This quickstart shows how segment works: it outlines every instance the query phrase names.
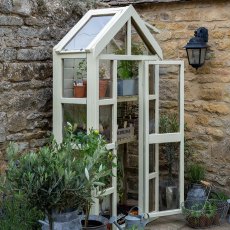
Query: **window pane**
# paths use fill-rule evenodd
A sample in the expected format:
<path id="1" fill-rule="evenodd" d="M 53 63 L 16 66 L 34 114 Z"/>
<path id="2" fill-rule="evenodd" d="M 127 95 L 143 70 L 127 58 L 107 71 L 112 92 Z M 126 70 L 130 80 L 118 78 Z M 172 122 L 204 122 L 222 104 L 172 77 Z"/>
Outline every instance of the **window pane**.
<path id="1" fill-rule="evenodd" d="M 64 50 L 81 50 L 86 48 L 93 40 L 99 33 L 113 16 L 114 15 L 110 15 L 108 16 L 97 16 L 91 17 L 88 21 L 79 31 L 64 48 Z"/>

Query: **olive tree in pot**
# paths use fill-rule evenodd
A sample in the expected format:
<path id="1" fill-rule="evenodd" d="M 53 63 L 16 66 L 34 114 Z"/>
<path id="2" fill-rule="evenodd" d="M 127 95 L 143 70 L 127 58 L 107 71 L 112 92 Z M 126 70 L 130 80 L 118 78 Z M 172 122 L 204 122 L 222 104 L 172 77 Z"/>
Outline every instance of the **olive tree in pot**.
<path id="1" fill-rule="evenodd" d="M 9 162 L 7 171 L 6 178 L 12 189 L 20 191 L 28 200 L 32 205 L 40 210 L 44 211 L 47 216 L 50 230 L 54 230 L 55 217 L 54 213 L 65 212 L 71 210 L 83 210 L 89 202 L 93 202 L 90 190 L 97 185 L 100 185 L 100 179 L 107 176 L 110 172 L 103 164 L 102 158 L 109 157 L 106 153 L 105 143 L 97 131 L 91 130 L 89 134 L 82 134 L 81 139 L 73 133 L 73 127 L 68 123 L 62 143 L 58 144 L 53 137 L 47 146 L 41 148 L 36 152 L 31 152 L 21 155 L 14 144 L 9 146 L 8 153 Z M 83 148 L 84 144 L 81 147 L 81 140 L 90 139 L 92 142 L 93 148 L 89 146 Z M 80 219 L 74 213 L 73 218 L 77 218 L 76 222 L 80 225 Z M 90 149 L 96 150 L 91 152 Z"/>
<path id="2" fill-rule="evenodd" d="M 110 180 L 112 177 L 112 168 L 117 166 L 114 162 L 114 156 L 111 152 L 107 150 L 106 145 L 106 141 L 102 135 L 96 130 L 91 130 L 88 135 L 82 132 L 77 133 L 76 137 L 78 149 L 81 157 L 84 169 L 85 174 L 86 182 L 84 186 L 84 193 L 85 193 L 82 197 L 82 207 L 85 214 L 82 222 L 84 226 L 83 228 L 87 229 L 95 223 L 103 219 L 103 218 L 92 216 L 90 216 L 90 210 L 94 202 L 94 198 L 98 198 L 102 199 L 105 188 L 110 182 Z M 97 221 L 93 220 L 96 219 Z"/>

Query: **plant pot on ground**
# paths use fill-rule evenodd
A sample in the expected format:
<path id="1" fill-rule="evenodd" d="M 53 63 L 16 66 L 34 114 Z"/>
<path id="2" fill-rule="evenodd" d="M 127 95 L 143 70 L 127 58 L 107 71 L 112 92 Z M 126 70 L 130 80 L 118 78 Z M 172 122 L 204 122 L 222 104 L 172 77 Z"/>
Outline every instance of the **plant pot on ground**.
<path id="1" fill-rule="evenodd" d="M 21 155 L 18 150 L 17 145 L 13 144 L 10 145 L 7 152 L 9 162 L 5 180 L 12 190 L 16 190 L 21 192 L 32 206 L 44 212 L 47 216 L 49 229 L 52 230 L 54 225 L 53 218 L 55 218 L 54 213 L 60 213 L 69 210 L 84 210 L 87 218 L 92 204 L 93 204 L 92 190 L 99 187 L 103 187 L 103 178 L 111 175 L 113 155 L 109 154 L 105 146 L 106 142 L 98 132 L 99 131 L 90 130 L 89 134 L 83 133 L 74 134 L 72 125 L 68 124 L 65 133 L 62 143 L 58 144 L 52 137 L 47 146 L 40 148 L 38 152 L 31 152 Z M 79 225 L 74 227 L 79 230 L 81 224 L 79 219 Z"/>
<path id="2" fill-rule="evenodd" d="M 204 180 L 205 176 L 205 168 L 201 165 L 197 163 L 194 163 L 190 165 L 188 169 L 188 174 L 189 187 L 187 195 L 187 199 L 192 200 L 205 200 L 207 197 L 207 189 L 203 186 L 204 185 L 200 182 Z"/>

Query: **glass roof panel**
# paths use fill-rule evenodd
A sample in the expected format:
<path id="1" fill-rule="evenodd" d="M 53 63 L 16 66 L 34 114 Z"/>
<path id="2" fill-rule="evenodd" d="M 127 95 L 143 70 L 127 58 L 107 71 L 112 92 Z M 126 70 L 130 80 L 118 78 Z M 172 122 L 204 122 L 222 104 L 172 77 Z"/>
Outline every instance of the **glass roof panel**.
<path id="1" fill-rule="evenodd" d="M 108 15 L 104 16 L 92 16 L 86 23 L 70 41 L 64 48 L 64 50 L 68 51 L 71 50 L 84 50 L 93 40 L 99 33 L 109 21 L 113 16 L 114 15 Z"/>

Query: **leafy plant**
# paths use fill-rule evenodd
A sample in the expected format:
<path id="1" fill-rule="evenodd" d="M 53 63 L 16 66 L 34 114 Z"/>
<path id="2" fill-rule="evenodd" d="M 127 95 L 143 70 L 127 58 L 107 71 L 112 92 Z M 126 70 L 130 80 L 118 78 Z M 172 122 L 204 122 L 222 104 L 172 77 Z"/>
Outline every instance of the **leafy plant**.
<path id="1" fill-rule="evenodd" d="M 130 79 L 138 75 L 138 61 L 122 60 L 121 59 L 118 63 L 118 76 L 119 78 L 124 80 L 125 79 Z M 137 55 L 139 55 L 143 53 L 139 45 L 133 44 L 132 45 L 131 50 L 132 54 Z M 125 49 L 123 48 L 124 49 L 119 49 L 114 53 L 119 54 L 125 55 Z"/>
<path id="2" fill-rule="evenodd" d="M 188 178 L 191 184 L 192 183 L 200 183 L 201 180 L 204 180 L 205 176 L 205 168 L 201 165 L 196 163 L 189 165 L 188 174 Z"/>
<path id="3" fill-rule="evenodd" d="M 159 131 L 161 133 L 171 133 L 178 132 L 179 128 L 179 123 L 176 114 L 163 114 L 160 116 Z M 173 179 L 171 178 L 173 177 L 172 172 L 173 165 L 175 161 L 176 156 L 179 150 L 179 147 L 177 143 L 165 143 L 163 148 L 162 149 L 167 161 L 168 170 L 169 182 L 172 182 Z"/>
<path id="4" fill-rule="evenodd" d="M 65 133 L 62 143 L 58 144 L 54 138 L 51 138 L 48 146 L 43 147 L 37 152 L 32 152 L 22 155 L 19 153 L 15 144 L 11 144 L 8 149 L 8 156 L 9 162 L 6 177 L 12 191 L 17 191 L 23 194 L 31 205 L 45 212 L 48 217 L 50 230 L 53 230 L 53 225 L 52 210 L 63 211 L 67 209 L 84 209 L 87 217 L 94 198 L 92 194 L 92 190 L 104 187 L 103 179 L 111 174 L 113 157 L 106 148 L 106 143 L 102 136 L 96 130 L 90 130 L 89 134 L 83 133 L 74 134 L 72 125 L 68 124 Z"/>
<path id="5" fill-rule="evenodd" d="M 40 227 L 38 223 L 38 219 L 42 219 L 43 217 L 43 213 L 30 205 L 26 199 L 20 193 L 10 194 L 6 195 L 5 192 L 0 202 L 0 209 L 1 213 L 0 218 L 0 223 L 1 229 L 8 230 L 12 229 L 17 226 L 17 230 L 20 230 L 37 229 Z"/>

